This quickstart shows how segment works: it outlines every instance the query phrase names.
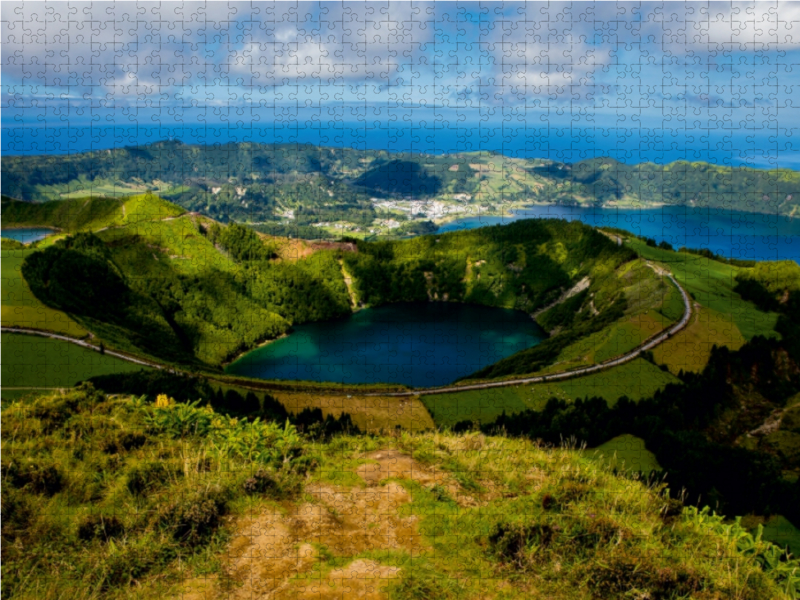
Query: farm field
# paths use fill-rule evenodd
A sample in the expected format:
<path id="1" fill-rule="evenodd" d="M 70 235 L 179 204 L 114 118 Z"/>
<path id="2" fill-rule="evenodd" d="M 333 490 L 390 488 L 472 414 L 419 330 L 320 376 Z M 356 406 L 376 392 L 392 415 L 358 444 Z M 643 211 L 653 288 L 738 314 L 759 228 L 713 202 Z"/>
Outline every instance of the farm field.
<path id="1" fill-rule="evenodd" d="M 87 331 L 63 312 L 47 307 L 35 297 L 22 277 L 20 270 L 24 258 L 34 250 L 3 250 L 1 263 L 2 273 L 2 326 L 13 326 L 40 329 L 80 337 L 87 335 Z"/>
<path id="2" fill-rule="evenodd" d="M 670 383 L 677 383 L 678 379 L 647 361 L 640 358 L 609 370 L 565 381 L 465 391 L 458 393 L 425 395 L 420 397 L 438 426 L 451 426 L 463 420 L 470 420 L 488 423 L 504 412 L 510 414 L 528 409 L 541 410 L 550 398 L 554 397 L 568 401 L 595 396 L 605 398 L 611 406 L 623 395 L 635 401 L 650 396 Z"/>
<path id="3" fill-rule="evenodd" d="M 379 431 L 392 432 L 398 426 L 411 431 L 423 431 L 433 429 L 435 424 L 423 403 L 417 397 L 401 397 L 359 396 L 325 389 L 304 391 L 285 391 L 269 389 L 268 393 L 280 401 L 288 411 L 297 414 L 307 408 L 320 408 L 325 416 L 339 417 L 343 413 L 349 413 L 355 425 L 366 431 Z M 211 378 L 209 382 L 213 388 L 224 393 L 232 389 L 243 395 L 251 391 L 262 392 L 245 386 L 230 385 Z"/>
<path id="4" fill-rule="evenodd" d="M 13 392 L 11 396 L 18 396 L 20 391 L 6 389 L 23 387 L 40 388 L 48 388 L 71 387 L 81 381 L 93 376 L 121 372 L 136 371 L 146 367 L 98 353 L 65 341 L 30 335 L 3 333 L 1 350 L 3 373 L 2 384 L 2 394 L 5 399 L 7 391 Z"/>

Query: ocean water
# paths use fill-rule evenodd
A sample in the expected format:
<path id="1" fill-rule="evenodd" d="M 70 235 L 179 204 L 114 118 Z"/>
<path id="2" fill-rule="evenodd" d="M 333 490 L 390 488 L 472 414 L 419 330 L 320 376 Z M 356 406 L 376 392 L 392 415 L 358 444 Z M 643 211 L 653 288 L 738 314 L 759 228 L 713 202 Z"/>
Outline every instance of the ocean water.
<path id="1" fill-rule="evenodd" d="M 722 165 L 764 168 L 800 168 L 800 146 L 790 138 L 781 138 L 769 131 L 662 129 L 584 128 L 488 120 L 431 122 L 403 114 L 393 121 L 369 121 L 324 120 L 318 117 L 270 124 L 200 124 L 180 126 L 141 125 L 108 125 L 65 127 L 7 126 L 2 127 L 2 153 L 9 155 L 61 154 L 108 149 L 174 139 L 193 144 L 219 144 L 244 141 L 263 143 L 305 143 L 324 146 L 437 154 L 480 151 L 495 152 L 518 158 L 546 158 L 563 162 L 575 162 L 594 157 L 609 156 L 626 163 L 654 162 L 661 164 L 678 160 L 701 161 Z"/>
<path id="2" fill-rule="evenodd" d="M 545 338 L 541 329 L 525 312 L 454 303 L 397 303 L 363 310 L 345 318 L 294 326 L 292 334 L 251 351 L 226 368 L 227 373 L 265 379 L 329 381 L 343 383 L 368 383 L 389 382 L 421 387 L 444 385 L 474 372 L 516 352 L 535 345 Z"/>

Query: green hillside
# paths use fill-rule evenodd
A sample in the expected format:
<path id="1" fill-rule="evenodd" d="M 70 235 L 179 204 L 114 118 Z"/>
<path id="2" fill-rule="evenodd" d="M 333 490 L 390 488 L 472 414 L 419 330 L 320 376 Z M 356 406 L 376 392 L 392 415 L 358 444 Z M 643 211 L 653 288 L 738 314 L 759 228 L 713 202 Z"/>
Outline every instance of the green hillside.
<path id="1" fill-rule="evenodd" d="M 35 251 L 23 246 L 10 249 L 3 248 L 1 264 L 2 271 L 1 304 L 3 326 L 19 327 L 45 330 L 77 337 L 85 336 L 88 332 L 72 318 L 62 311 L 54 309 L 42 303 L 32 292 L 21 274 L 22 263 L 30 255 Z"/>
<path id="2" fill-rule="evenodd" d="M 398 435 L 310 437 L 287 423 L 232 419 L 200 404 L 180 404 L 163 395 L 154 402 L 127 396 L 110 397 L 87 386 L 69 392 L 2 406 L 3 596 L 10 599 L 88 598 L 249 598 L 276 590 L 283 597 L 360 597 L 405 600 L 424 598 L 588 599 L 629 597 L 633 589 L 642 598 L 708 598 L 748 600 L 794 598 L 799 593 L 797 560 L 779 562 L 782 550 L 705 511 L 684 507 L 664 495 L 663 486 L 647 486 L 632 477 L 613 474 L 603 463 L 566 449 L 545 449 L 527 441 L 478 434 L 404 433 Z"/>
<path id="3" fill-rule="evenodd" d="M 235 223 L 225 226 L 195 215 L 138 220 L 131 213 L 118 210 L 102 221 L 119 223 L 52 243 L 36 253 L 27 254 L 20 271 L 35 296 L 48 307 L 64 312 L 111 347 L 158 357 L 166 361 L 215 367 L 243 351 L 287 332 L 293 324 L 340 317 L 360 308 L 394 302 L 424 300 L 468 302 L 534 312 L 558 301 L 559 296 L 577 285 L 583 290 L 570 301 L 568 312 L 550 308 L 543 314 L 560 349 L 661 302 L 668 289 L 647 267 L 629 265 L 636 255 L 583 224 L 549 220 L 520 222 L 511 225 L 394 242 L 369 242 L 330 244 L 287 259 L 286 240 L 262 236 Z M 153 196 L 109 201 L 130 208 L 137 201 L 138 216 L 174 214 L 181 210 Z M 550 363 L 556 355 L 552 353 L 524 367 L 530 372 Z M 49 204 L 39 205 L 60 216 Z"/>
<path id="4" fill-rule="evenodd" d="M 50 226 L 67 232 L 94 231 L 105 228 L 117 227 L 177 217 L 186 211 L 150 193 L 119 198 L 88 197 L 39 203 L 21 202 L 4 196 L 2 204 L 3 227 Z"/>
<path id="5" fill-rule="evenodd" d="M 571 165 L 548 160 L 511 158 L 492 152 L 474 152 L 440 156 L 318 147 L 300 144 L 231 143 L 211 146 L 187 145 L 177 141 L 164 141 L 141 146 L 57 156 L 4 156 L 1 175 L 4 195 L 31 202 L 84 197 L 118 197 L 146 191 L 155 192 L 187 209 L 218 219 L 259 223 L 262 227 L 293 230 L 312 237 L 324 236 L 333 223 L 346 224 L 347 231 L 392 233 L 378 222 L 390 218 L 400 222 L 432 218 L 416 216 L 411 205 L 380 206 L 380 200 L 435 200 L 447 205 L 449 215 L 472 207 L 482 214 L 502 214 L 504 208 L 534 202 L 604 206 L 658 205 L 705 206 L 775 214 L 795 215 L 800 201 L 800 173 L 789 170 L 765 170 L 682 161 L 661 165 L 651 163 L 627 164 L 608 158 L 589 159 Z"/>

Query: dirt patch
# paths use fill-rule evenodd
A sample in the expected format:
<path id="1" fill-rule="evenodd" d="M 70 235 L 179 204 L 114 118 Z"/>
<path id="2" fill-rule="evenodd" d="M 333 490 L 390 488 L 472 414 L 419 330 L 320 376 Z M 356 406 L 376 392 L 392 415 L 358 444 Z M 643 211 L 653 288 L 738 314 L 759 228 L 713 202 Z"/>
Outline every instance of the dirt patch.
<path id="1" fill-rule="evenodd" d="M 389 549 L 421 552 L 426 547 L 417 530 L 417 516 L 401 517 L 397 515 L 399 507 L 412 500 L 407 491 L 397 483 L 391 482 L 383 486 L 367 488 L 348 488 L 320 484 L 307 487 L 305 491 L 316 499 L 319 504 L 307 504 L 300 507 L 291 525 L 306 539 L 325 546 L 334 554 L 340 556 L 351 556 L 367 550 Z"/>
<path id="2" fill-rule="evenodd" d="M 299 543 L 295 534 L 290 527 L 290 521 L 283 515 L 276 511 L 265 511 L 253 517 L 241 520 L 228 549 L 227 564 L 228 573 L 234 580 L 243 582 L 242 586 L 230 592 L 229 598 L 277 598 L 280 590 L 285 587 L 292 575 L 311 570 L 317 555 L 316 549 L 310 543 Z"/>
<path id="3" fill-rule="evenodd" d="M 286 597 L 300 600 L 341 600 L 347 598 L 354 598 L 366 600 L 383 600 L 387 597 L 385 589 L 391 580 L 398 576 L 400 572 L 400 568 L 383 566 L 374 561 L 359 559 L 342 568 L 331 571 L 325 580 L 310 580 L 299 582 L 296 586 Z"/>
<path id="4" fill-rule="evenodd" d="M 317 483 L 307 485 L 304 489 L 306 502 L 285 505 L 285 510 L 268 508 L 237 520 L 225 560 L 227 575 L 239 584 L 223 594 L 215 581 L 188 581 L 184 587 L 191 598 L 202 599 L 223 596 L 231 600 L 286 598 L 325 600 L 347 598 L 377 599 L 386 597 L 385 588 L 391 579 L 398 576 L 400 569 L 381 565 L 371 560 L 357 560 L 327 573 L 313 570 L 322 552 L 339 557 L 351 557 L 370 550 L 403 550 L 415 555 L 428 550 L 428 545 L 418 533 L 418 516 L 400 516 L 399 509 L 411 500 L 411 494 L 397 481 L 382 482 L 388 479 L 409 479 L 429 487 L 437 484 L 450 489 L 458 489 L 446 474 L 428 468 L 407 455 L 394 450 L 382 450 L 365 455 L 370 462 L 357 467 L 356 472 L 367 485 L 363 487 L 348 487 Z"/>
<path id="5" fill-rule="evenodd" d="M 369 454 L 365 457 L 373 462 L 360 465 L 356 470 L 357 474 L 365 480 L 368 485 L 374 485 L 385 479 L 408 479 L 416 481 L 422 484 L 431 484 L 436 482 L 436 474 L 419 463 L 409 456 L 394 450 L 381 450 Z M 443 474 L 439 474 L 441 480 Z"/>
<path id="6" fill-rule="evenodd" d="M 375 486 L 381 481 L 389 479 L 406 479 L 414 481 L 427 488 L 435 486 L 445 490 L 449 496 L 461 506 L 474 506 L 478 504 L 472 496 L 465 493 L 447 472 L 426 467 L 411 457 L 395 450 L 380 450 L 366 455 L 365 458 L 372 462 L 360 465 L 355 472 L 370 486 Z"/>

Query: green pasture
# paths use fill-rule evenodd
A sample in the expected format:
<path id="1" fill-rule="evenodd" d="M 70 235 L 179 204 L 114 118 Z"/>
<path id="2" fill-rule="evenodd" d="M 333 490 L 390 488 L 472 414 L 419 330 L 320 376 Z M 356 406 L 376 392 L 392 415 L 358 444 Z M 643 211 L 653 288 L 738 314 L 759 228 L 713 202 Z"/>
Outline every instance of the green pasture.
<path id="1" fill-rule="evenodd" d="M 541 410 L 552 396 L 568 401 L 595 396 L 602 397 L 612 404 L 623 396 L 636 400 L 648 397 L 668 384 L 678 382 L 677 378 L 641 358 L 608 370 L 565 381 L 474 390 L 455 393 L 425 395 L 420 397 L 438 426 L 451 426 L 460 421 L 469 420 L 485 423 L 495 420 L 501 413 L 512 414 L 528 409 Z"/>
<path id="2" fill-rule="evenodd" d="M 1 337 L 0 355 L 2 360 L 2 394 L 5 399 L 7 391 L 19 396 L 19 390 L 8 390 L 5 388 L 47 388 L 70 387 L 92 376 L 139 370 L 145 367 L 75 345 L 66 341 L 30 335 L 3 333 Z"/>
<path id="3" fill-rule="evenodd" d="M 647 259 L 661 263 L 668 267 L 678 281 L 693 297 L 699 303 L 718 312 L 731 315 L 732 320 L 747 341 L 758 335 L 775 336 L 774 329 L 777 319 L 777 313 L 765 313 L 757 309 L 754 304 L 743 300 L 733 289 L 736 284 L 735 278 L 740 268 L 701 256 L 685 253 L 680 253 L 647 246 L 645 242 L 635 238 L 629 238 L 625 244 Z"/>
<path id="4" fill-rule="evenodd" d="M 738 350 L 746 341 L 738 329 L 730 315 L 721 313 L 705 307 L 695 310 L 687 327 L 652 350 L 656 364 L 665 364 L 675 375 L 681 371 L 700 372 L 707 365 L 713 346 L 726 346 L 732 350 Z"/>
<path id="5" fill-rule="evenodd" d="M 0 298 L 2 309 L 2 326 L 7 327 L 11 326 L 32 328 L 46 330 L 78 337 L 86 335 L 87 331 L 63 312 L 47 307 L 34 296 L 21 274 L 21 265 L 26 256 L 35 250 L 29 249 L 22 250 L 6 250 L 2 252 L 1 268 L 2 274 L 2 290 L 0 290 Z"/>

